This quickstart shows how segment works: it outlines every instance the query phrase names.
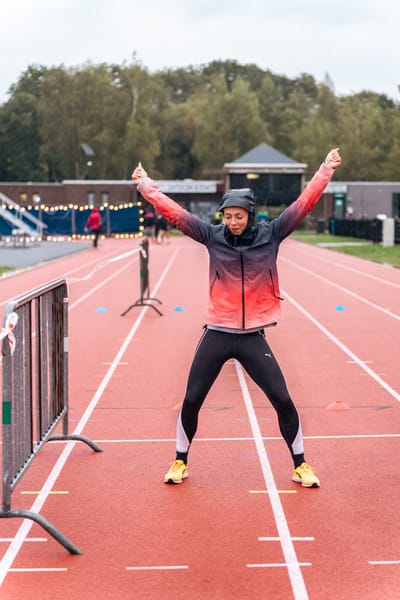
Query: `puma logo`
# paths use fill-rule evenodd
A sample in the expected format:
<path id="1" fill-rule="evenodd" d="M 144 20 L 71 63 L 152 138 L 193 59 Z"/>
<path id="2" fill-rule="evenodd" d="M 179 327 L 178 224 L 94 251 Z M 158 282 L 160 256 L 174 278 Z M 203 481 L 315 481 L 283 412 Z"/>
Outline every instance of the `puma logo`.
<path id="1" fill-rule="evenodd" d="M 266 356 L 270 358 L 272 357 L 272 352 L 270 353 L 265 353 L 265 357 Z"/>

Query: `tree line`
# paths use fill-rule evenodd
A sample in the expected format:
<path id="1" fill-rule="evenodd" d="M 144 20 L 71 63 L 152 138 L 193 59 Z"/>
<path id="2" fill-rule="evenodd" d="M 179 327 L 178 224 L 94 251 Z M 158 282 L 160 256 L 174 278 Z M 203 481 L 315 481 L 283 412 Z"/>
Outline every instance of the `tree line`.
<path id="1" fill-rule="evenodd" d="M 317 168 L 329 148 L 340 146 L 344 160 L 339 179 L 349 181 L 399 180 L 400 150 L 400 104 L 383 94 L 366 91 L 352 95 L 337 96 L 328 74 L 323 83 L 317 83 L 313 76 L 305 73 L 293 79 L 263 69 L 253 64 L 240 64 L 234 60 L 213 61 L 205 65 L 163 70 L 152 73 L 133 57 L 130 63 L 48 67 L 31 64 L 9 89 L 9 99 L 0 106 L 0 181 L 57 181 L 65 179 L 127 179 L 139 159 L 154 178 L 170 179 L 197 178 L 219 178 L 224 163 L 231 162 L 263 141 L 297 161 L 308 164 L 309 175 Z M 84 143 L 94 150 L 94 157 L 87 156 Z"/>

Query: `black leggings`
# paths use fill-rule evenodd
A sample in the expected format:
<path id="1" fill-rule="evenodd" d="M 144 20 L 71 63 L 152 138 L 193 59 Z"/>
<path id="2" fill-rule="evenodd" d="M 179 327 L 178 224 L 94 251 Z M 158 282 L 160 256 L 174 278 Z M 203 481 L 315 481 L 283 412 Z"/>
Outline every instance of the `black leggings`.
<path id="1" fill-rule="evenodd" d="M 93 247 L 97 248 L 98 244 L 98 240 L 101 233 L 101 227 L 97 229 L 93 229 L 92 232 L 94 234 L 93 243 Z"/>
<path id="2" fill-rule="evenodd" d="M 226 361 L 230 359 L 237 359 L 248 374 L 266 395 L 277 413 L 280 430 L 293 458 L 303 455 L 303 441 L 300 420 L 295 406 L 290 396 L 281 370 L 266 340 L 263 330 L 254 333 L 244 334 L 227 333 L 206 328 L 198 344 L 188 377 L 187 387 L 182 407 L 177 422 L 177 457 L 187 458 L 190 445 L 197 429 L 199 412 L 208 392 L 216 379 Z M 296 465 L 300 460 L 294 460 Z"/>

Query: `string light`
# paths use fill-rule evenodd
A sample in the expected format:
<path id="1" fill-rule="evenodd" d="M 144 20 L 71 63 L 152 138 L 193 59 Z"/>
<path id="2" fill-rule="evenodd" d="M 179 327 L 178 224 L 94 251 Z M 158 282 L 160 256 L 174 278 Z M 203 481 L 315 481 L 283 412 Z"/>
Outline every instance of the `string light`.
<path id="1" fill-rule="evenodd" d="M 99 239 L 105 239 L 109 237 L 117 239 L 131 239 L 142 238 L 144 235 L 144 211 L 142 207 L 142 202 L 138 201 L 137 203 L 131 202 L 123 202 L 116 204 L 110 204 L 106 202 L 98 208 L 103 212 L 112 211 L 117 212 L 136 208 L 135 218 L 138 230 L 134 232 L 116 233 L 111 233 L 107 236 L 103 234 Z M 86 211 L 91 211 L 93 207 L 88 205 L 80 205 L 71 203 L 67 204 L 50 205 L 43 203 L 40 198 L 39 202 L 20 207 L 20 214 L 29 211 L 36 212 L 40 219 L 40 213 L 47 214 L 49 219 L 48 224 L 52 222 L 53 216 L 57 219 L 57 213 L 63 212 L 74 211 L 82 213 Z M 56 241 L 65 240 L 69 241 L 80 240 L 93 240 L 93 234 L 67 233 L 63 235 L 46 235 L 45 239 L 49 241 Z M 34 242 L 42 241 L 42 237 L 35 237 L 29 238 L 25 236 L 22 238 L 9 237 L 4 236 L 3 238 L 8 244 L 13 240 L 19 243 Z M 8 206 L 3 203 L 0 204 L 1 208 L 8 210 Z M 102 219 L 105 220 L 105 214 Z"/>

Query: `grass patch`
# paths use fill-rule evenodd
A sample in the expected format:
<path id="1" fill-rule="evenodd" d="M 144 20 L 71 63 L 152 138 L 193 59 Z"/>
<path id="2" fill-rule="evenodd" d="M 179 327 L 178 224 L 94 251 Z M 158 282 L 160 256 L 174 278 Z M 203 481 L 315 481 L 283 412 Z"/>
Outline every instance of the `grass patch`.
<path id="1" fill-rule="evenodd" d="M 348 254 L 369 260 L 385 264 L 389 264 L 400 269 L 400 248 L 397 246 L 387 247 L 383 247 L 378 244 L 374 244 L 372 245 L 360 246 L 356 247 L 350 246 L 346 246 L 336 247 L 335 250 L 343 253 Z"/>
<path id="2" fill-rule="evenodd" d="M 388 247 L 373 243 L 366 240 L 355 238 L 339 236 L 335 236 L 328 234 L 316 234 L 312 232 L 295 232 L 290 236 L 299 241 L 317 245 L 323 245 L 328 249 L 384 264 L 389 264 L 400 269 L 400 247 L 397 245 Z M 330 246 L 329 244 L 342 244 L 337 246 L 335 245 Z M 361 245 L 352 245 L 354 244 L 363 244 Z"/>
<path id="3" fill-rule="evenodd" d="M 13 271 L 16 269 L 12 267 L 0 266 L 0 276 L 1 276 L 11 271 Z"/>

